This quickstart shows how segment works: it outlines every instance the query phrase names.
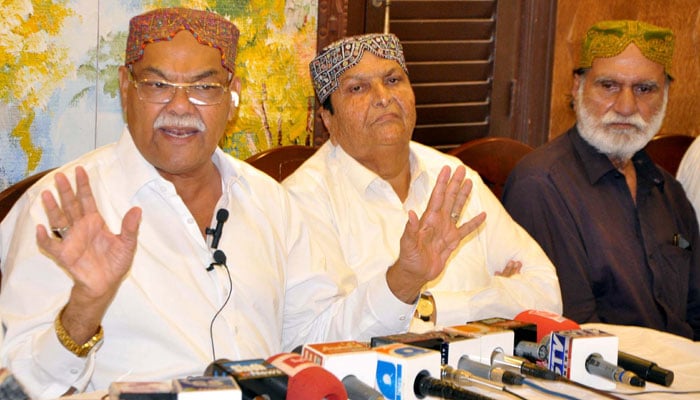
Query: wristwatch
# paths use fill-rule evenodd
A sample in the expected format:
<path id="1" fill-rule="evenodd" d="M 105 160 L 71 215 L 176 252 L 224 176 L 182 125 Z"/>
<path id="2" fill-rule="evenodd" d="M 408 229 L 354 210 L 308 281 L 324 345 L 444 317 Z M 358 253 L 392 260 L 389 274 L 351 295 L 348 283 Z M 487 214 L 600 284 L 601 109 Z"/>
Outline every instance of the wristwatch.
<path id="1" fill-rule="evenodd" d="M 431 322 L 435 323 L 436 319 L 436 309 L 434 297 L 428 292 L 423 292 L 419 297 L 417 305 L 414 316 L 426 322 Z"/>

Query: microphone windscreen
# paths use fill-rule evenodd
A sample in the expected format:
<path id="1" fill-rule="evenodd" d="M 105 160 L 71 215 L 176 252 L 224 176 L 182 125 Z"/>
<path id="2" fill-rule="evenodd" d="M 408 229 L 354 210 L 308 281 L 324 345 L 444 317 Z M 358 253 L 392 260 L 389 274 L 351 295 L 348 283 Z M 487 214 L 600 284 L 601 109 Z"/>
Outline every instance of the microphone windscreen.
<path id="1" fill-rule="evenodd" d="M 284 372 L 289 376 L 287 399 L 311 399 L 344 400 L 348 399 L 347 393 L 341 381 L 331 373 L 315 363 L 304 358 L 301 355 L 292 353 L 283 353 L 270 357 L 266 361 Z"/>
<path id="2" fill-rule="evenodd" d="M 226 222 L 229 216 L 229 212 L 225 209 L 221 208 L 223 209 L 219 209 L 217 212 L 216 218 L 217 222 Z"/>
<path id="3" fill-rule="evenodd" d="M 514 317 L 515 321 L 520 321 L 534 323 L 537 327 L 537 337 L 536 342 L 541 343 L 542 338 L 554 331 L 575 330 L 581 329 L 579 325 L 576 322 L 556 313 L 540 310 L 525 310 Z"/>

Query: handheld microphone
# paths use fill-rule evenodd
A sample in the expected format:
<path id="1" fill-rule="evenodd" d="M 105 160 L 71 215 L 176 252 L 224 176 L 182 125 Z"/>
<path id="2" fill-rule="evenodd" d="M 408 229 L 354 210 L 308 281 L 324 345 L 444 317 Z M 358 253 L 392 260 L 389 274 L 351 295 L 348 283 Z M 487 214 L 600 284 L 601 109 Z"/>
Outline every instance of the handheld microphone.
<path id="1" fill-rule="evenodd" d="M 622 351 L 618 351 L 618 356 L 617 365 L 629 371 L 633 372 L 643 379 L 647 381 L 669 387 L 673 383 L 674 377 L 673 371 L 668 370 L 659 366 L 655 363 Z"/>
<path id="2" fill-rule="evenodd" d="M 212 248 L 217 249 L 222 232 L 224 222 L 226 222 L 229 216 L 229 212 L 225 209 L 222 208 L 217 211 L 216 218 L 217 223 L 215 229 L 209 228 L 204 229 L 207 235 L 212 235 L 212 239 L 211 246 Z"/>
<path id="3" fill-rule="evenodd" d="M 421 398 L 428 396 L 435 396 L 441 399 L 450 400 L 493 400 L 493 398 L 463 389 L 447 381 L 445 381 L 432 377 L 428 371 L 424 370 L 419 372 L 414 382 L 414 393 Z"/>
<path id="4" fill-rule="evenodd" d="M 469 356 L 465 355 L 460 358 L 457 369 L 469 372 L 478 377 L 492 381 L 510 385 L 523 385 L 524 377 L 518 373 L 513 372 L 499 367 L 493 367 L 471 359 Z"/>
<path id="5" fill-rule="evenodd" d="M 207 376 L 232 376 L 240 386 L 244 400 L 253 400 L 259 396 L 270 400 L 285 400 L 287 396 L 288 380 L 287 374 L 262 359 L 257 359 L 237 361 L 233 361 L 226 359 L 219 359 L 210 364 L 203 373 Z"/>
<path id="6" fill-rule="evenodd" d="M 344 400 L 348 399 L 347 391 L 341 382 L 331 373 L 317 364 L 310 361 L 298 354 L 290 353 L 283 353 L 270 357 L 266 361 L 286 373 L 289 377 L 287 395 L 287 399 L 311 399 Z"/>
<path id="7" fill-rule="evenodd" d="M 502 349 L 495 349 L 492 354 L 491 359 L 491 365 L 495 367 L 502 367 L 503 369 L 510 370 L 514 372 L 547 380 L 558 380 L 559 376 L 554 372 L 546 368 L 537 365 L 524 359 L 518 357 L 505 354 Z"/>
<path id="8" fill-rule="evenodd" d="M 5 400 L 30 400 L 30 398 L 16 379 L 6 368 L 0 368 L 0 399 Z"/>
<path id="9" fill-rule="evenodd" d="M 467 371 L 459 369 L 456 369 L 448 365 L 443 365 L 441 372 L 441 379 L 455 384 L 460 387 L 473 386 L 477 386 L 488 389 L 502 391 L 505 387 L 504 385 L 498 384 L 494 381 L 476 376 Z"/>
<path id="10" fill-rule="evenodd" d="M 377 400 L 385 398 L 374 387 L 377 362 L 377 354 L 366 345 L 357 341 L 341 341 L 315 344 L 307 344 L 303 346 L 301 353 L 303 357 L 320 365 L 341 380 L 350 398 L 354 400 Z"/>
<path id="11" fill-rule="evenodd" d="M 639 387 L 645 387 L 645 381 L 637 376 L 636 374 L 608 362 L 598 353 L 594 353 L 589 355 L 585 363 L 585 367 L 588 372 L 592 374 L 611 379 L 611 380 Z"/>

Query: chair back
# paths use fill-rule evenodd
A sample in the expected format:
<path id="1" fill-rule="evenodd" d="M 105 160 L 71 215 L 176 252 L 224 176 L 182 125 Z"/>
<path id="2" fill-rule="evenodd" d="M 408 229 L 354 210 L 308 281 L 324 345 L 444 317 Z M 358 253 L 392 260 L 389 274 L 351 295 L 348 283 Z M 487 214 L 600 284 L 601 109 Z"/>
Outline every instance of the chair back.
<path id="1" fill-rule="evenodd" d="M 23 193 L 37 181 L 55 168 L 52 168 L 31 175 L 0 192 L 0 221 L 2 221 L 9 212 L 12 207 Z"/>
<path id="2" fill-rule="evenodd" d="M 674 176 L 676 175 L 680 162 L 686 151 L 695 138 L 691 136 L 676 134 L 655 136 L 646 146 L 645 150 L 655 164 L 661 167 Z"/>
<path id="3" fill-rule="evenodd" d="M 286 145 L 265 150 L 250 157 L 245 160 L 247 162 L 266 173 L 280 182 L 293 172 L 305 161 L 316 152 L 317 147 L 304 146 L 298 145 Z"/>
<path id="4" fill-rule="evenodd" d="M 477 172 L 485 183 L 500 200 L 500 198 L 506 181 L 510 172 L 521 158 L 533 150 L 534 148 L 526 144 L 510 138 L 500 137 L 485 137 L 466 142 L 458 147 L 449 151 L 448 153 L 459 158 L 463 163 Z"/>

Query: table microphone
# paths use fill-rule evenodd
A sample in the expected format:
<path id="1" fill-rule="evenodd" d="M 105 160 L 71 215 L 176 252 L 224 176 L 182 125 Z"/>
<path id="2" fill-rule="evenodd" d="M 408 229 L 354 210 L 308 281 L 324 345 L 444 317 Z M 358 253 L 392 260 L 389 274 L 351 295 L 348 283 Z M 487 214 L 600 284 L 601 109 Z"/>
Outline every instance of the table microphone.
<path id="1" fill-rule="evenodd" d="M 218 359 L 210 364 L 206 369 L 204 375 L 209 376 L 230 376 L 234 378 L 240 387 L 243 395 L 243 400 L 252 400 L 259 397 L 269 400 L 283 400 L 287 399 L 288 378 L 287 374 L 262 359 L 241 360 L 233 361 L 226 359 Z"/>
<path id="2" fill-rule="evenodd" d="M 559 375 L 549 369 L 539 366 L 520 357 L 507 355 L 500 349 L 496 349 L 492 352 L 491 361 L 491 365 L 494 367 L 498 366 L 511 371 L 525 375 L 553 381 L 559 380 Z"/>
<path id="3" fill-rule="evenodd" d="M 589 373 L 610 379 L 617 382 L 628 384 L 634 386 L 641 387 L 645 387 L 645 381 L 637 376 L 635 373 L 628 371 L 614 364 L 607 362 L 599 353 L 593 353 L 588 356 L 585 363 L 585 368 Z"/>
<path id="4" fill-rule="evenodd" d="M 493 367 L 471 359 L 468 355 L 464 355 L 460 358 L 457 369 L 469 372 L 476 376 L 492 381 L 509 385 L 523 385 L 524 377 L 518 373 L 498 367 Z"/>
<path id="5" fill-rule="evenodd" d="M 348 400 L 347 392 L 341 381 L 337 379 L 334 375 L 322 367 L 298 354 L 292 353 L 283 353 L 270 357 L 265 361 L 285 372 L 289 377 L 287 395 L 287 399 L 314 399 L 337 400 Z"/>
<path id="6" fill-rule="evenodd" d="M 622 351 L 618 351 L 618 356 L 617 365 L 629 371 L 633 372 L 643 379 L 647 381 L 669 387 L 673 383 L 674 377 L 673 371 L 663 368 L 653 362 Z"/>

